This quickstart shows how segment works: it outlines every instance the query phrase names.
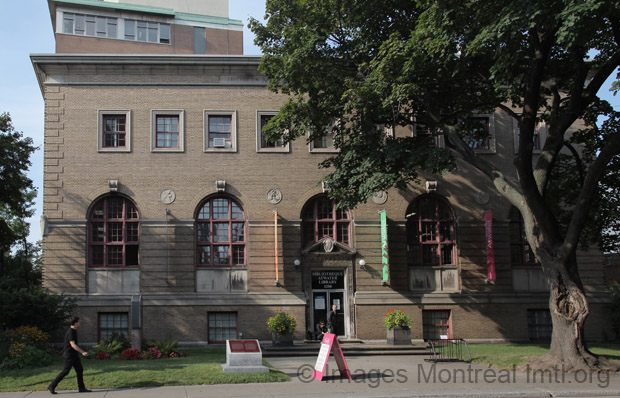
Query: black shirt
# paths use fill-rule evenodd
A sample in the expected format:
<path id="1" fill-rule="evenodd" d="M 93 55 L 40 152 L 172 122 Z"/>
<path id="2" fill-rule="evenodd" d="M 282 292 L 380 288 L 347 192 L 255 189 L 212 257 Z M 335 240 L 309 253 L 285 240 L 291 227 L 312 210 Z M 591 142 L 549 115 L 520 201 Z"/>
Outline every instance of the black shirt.
<path id="1" fill-rule="evenodd" d="M 63 356 L 68 357 L 73 356 L 77 356 L 78 352 L 71 347 L 70 341 L 74 341 L 77 346 L 78 340 L 77 330 L 70 327 L 66 332 L 64 341 L 63 346 Z"/>

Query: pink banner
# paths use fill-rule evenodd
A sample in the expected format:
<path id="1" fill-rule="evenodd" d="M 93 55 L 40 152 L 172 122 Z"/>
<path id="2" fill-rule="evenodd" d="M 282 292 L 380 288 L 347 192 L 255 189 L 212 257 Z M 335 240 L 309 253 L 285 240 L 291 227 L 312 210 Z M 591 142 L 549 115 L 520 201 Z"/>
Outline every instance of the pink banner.
<path id="1" fill-rule="evenodd" d="M 487 259 L 487 266 L 488 280 L 493 281 L 496 279 L 495 264 L 493 242 L 493 228 L 492 224 L 493 214 L 491 210 L 489 210 L 484 212 L 485 230 L 486 253 Z"/>
<path id="2" fill-rule="evenodd" d="M 352 378 L 338 340 L 335 334 L 324 333 L 319 354 L 313 372 L 313 377 L 319 381 L 323 379 L 325 368 L 331 352 L 333 351 L 334 356 L 341 376 L 346 376 L 350 381 Z"/>

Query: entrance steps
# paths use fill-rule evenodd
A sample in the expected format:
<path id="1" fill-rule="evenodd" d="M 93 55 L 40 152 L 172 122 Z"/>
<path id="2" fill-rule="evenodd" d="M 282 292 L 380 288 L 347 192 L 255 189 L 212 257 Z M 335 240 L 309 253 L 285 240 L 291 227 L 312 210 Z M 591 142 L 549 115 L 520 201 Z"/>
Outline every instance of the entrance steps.
<path id="1" fill-rule="evenodd" d="M 425 355 L 430 356 L 432 353 L 426 343 L 419 341 L 414 341 L 412 345 L 388 345 L 383 341 L 365 341 L 354 339 L 344 339 L 339 341 L 343 352 L 345 356 L 398 355 Z M 284 357 L 307 356 L 317 356 L 320 349 L 320 341 L 307 340 L 306 341 L 297 343 L 292 346 L 274 346 L 266 342 L 262 342 L 261 346 L 263 357 Z"/>

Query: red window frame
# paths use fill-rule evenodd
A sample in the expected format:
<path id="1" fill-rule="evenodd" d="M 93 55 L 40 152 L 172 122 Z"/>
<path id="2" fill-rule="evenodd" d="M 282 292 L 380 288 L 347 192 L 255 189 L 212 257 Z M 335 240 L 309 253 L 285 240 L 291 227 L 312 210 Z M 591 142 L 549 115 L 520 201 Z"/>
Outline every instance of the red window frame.
<path id="1" fill-rule="evenodd" d="M 232 115 L 228 114 L 208 114 L 208 148 L 219 149 L 229 149 L 233 147 L 232 134 Z M 212 126 L 212 119 L 217 119 L 215 118 L 228 119 L 228 130 L 215 130 Z M 224 148 L 215 147 L 213 142 L 214 138 L 224 138 L 226 144 Z M 214 125 L 220 125 L 215 123 L 214 123 Z"/>
<path id="2" fill-rule="evenodd" d="M 350 212 L 345 209 L 337 209 L 337 201 L 322 195 L 311 199 L 304 207 L 302 211 L 302 232 L 303 246 L 306 247 L 326 237 L 329 237 L 338 242 L 351 247 L 351 221 Z"/>
<path id="3" fill-rule="evenodd" d="M 89 215 L 88 235 L 89 245 L 89 268 L 117 268 L 121 267 L 134 268 L 139 267 L 139 255 L 140 235 L 139 214 L 135 205 L 127 198 L 120 196 L 107 196 L 97 201 L 93 206 Z M 135 262 L 135 264 L 127 264 L 127 262 Z"/>
<path id="4" fill-rule="evenodd" d="M 156 131 L 155 144 L 155 148 L 180 148 L 180 119 L 179 115 L 167 114 L 160 115 L 156 115 L 155 118 Z M 176 130 L 173 130 L 174 125 L 165 119 L 176 120 Z M 171 145 L 174 141 L 174 137 L 176 137 L 176 145 Z M 162 123 L 159 122 L 163 119 Z"/>
<path id="5" fill-rule="evenodd" d="M 208 343 L 222 344 L 226 342 L 227 339 L 238 339 L 238 316 L 237 312 L 209 312 L 208 316 L 207 339 Z M 227 316 L 234 316 L 234 326 L 224 325 L 224 323 L 232 321 L 229 319 L 223 319 Z M 217 330 L 222 329 L 222 340 L 217 340 Z M 212 340 L 212 331 L 216 333 L 216 334 Z M 218 321 L 223 324 L 218 325 Z M 235 334 L 231 336 L 231 331 Z"/>
<path id="6" fill-rule="evenodd" d="M 196 215 L 196 262 L 199 267 L 217 267 L 246 266 L 246 244 L 245 235 L 246 221 L 243 209 L 236 201 L 228 197 L 216 196 L 206 200 L 200 205 Z M 227 254 L 227 262 L 217 261 L 216 253 Z M 226 208 L 226 216 L 222 217 L 224 208 Z"/>
<path id="7" fill-rule="evenodd" d="M 527 309 L 528 327 L 528 336 L 531 341 L 550 341 L 551 339 L 553 326 L 549 309 Z"/>
<path id="8" fill-rule="evenodd" d="M 408 266 L 456 266 L 456 229 L 452 209 L 440 198 L 429 195 L 424 195 L 412 202 L 407 211 L 407 221 L 406 226 Z M 432 206 L 427 203 L 432 201 Z"/>
<path id="9" fill-rule="evenodd" d="M 102 144 L 102 148 L 127 148 L 127 132 L 126 128 L 127 116 L 123 114 L 104 114 L 102 117 L 102 133 L 103 131 Z M 109 120 L 113 123 L 108 123 Z"/>
<path id="10" fill-rule="evenodd" d="M 422 316 L 423 322 L 423 338 L 425 341 L 431 339 L 440 339 L 443 330 L 447 331 L 448 340 L 452 338 L 452 325 L 451 310 L 423 310 Z"/>
<path id="11" fill-rule="evenodd" d="M 513 206 L 510 211 L 509 220 L 510 253 L 511 265 L 514 266 L 535 266 L 539 265 L 536 258 L 533 253 L 527 240 L 525 233 L 523 218 L 517 208 Z"/>
<path id="12" fill-rule="evenodd" d="M 97 332 L 97 341 L 100 341 L 106 338 L 113 333 L 116 332 L 124 334 L 125 336 L 129 336 L 129 317 L 127 312 L 104 312 L 98 313 Z M 105 320 L 105 325 L 101 322 Z M 112 326 L 109 326 L 111 322 Z M 103 330 L 106 333 L 102 333 Z M 109 317 L 112 319 L 107 319 Z"/>
<path id="13" fill-rule="evenodd" d="M 275 115 L 264 114 L 260 114 L 260 129 L 261 149 L 280 149 L 285 150 L 286 146 L 281 138 L 275 141 L 268 141 L 264 135 L 263 130 L 264 126 L 268 123 L 270 119 L 274 117 Z"/>

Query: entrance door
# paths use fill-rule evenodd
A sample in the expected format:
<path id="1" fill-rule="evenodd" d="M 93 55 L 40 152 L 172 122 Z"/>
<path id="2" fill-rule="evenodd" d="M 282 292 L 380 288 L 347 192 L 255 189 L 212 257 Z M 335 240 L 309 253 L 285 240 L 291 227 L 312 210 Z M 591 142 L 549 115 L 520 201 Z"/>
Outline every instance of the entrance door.
<path id="1" fill-rule="evenodd" d="M 327 317 L 333 305 L 336 305 L 336 321 L 334 327 L 337 336 L 346 336 L 346 327 L 345 318 L 346 310 L 344 282 L 344 270 L 324 270 L 319 271 L 312 271 L 312 309 L 313 321 L 312 326 L 313 330 L 320 321 L 327 321 Z"/>

